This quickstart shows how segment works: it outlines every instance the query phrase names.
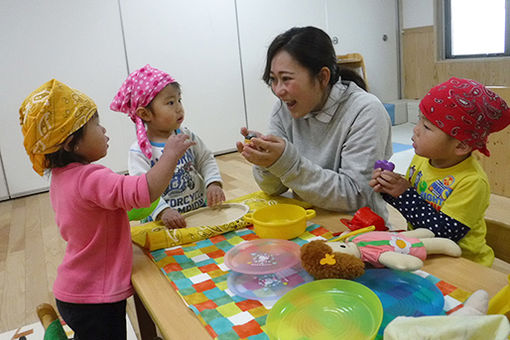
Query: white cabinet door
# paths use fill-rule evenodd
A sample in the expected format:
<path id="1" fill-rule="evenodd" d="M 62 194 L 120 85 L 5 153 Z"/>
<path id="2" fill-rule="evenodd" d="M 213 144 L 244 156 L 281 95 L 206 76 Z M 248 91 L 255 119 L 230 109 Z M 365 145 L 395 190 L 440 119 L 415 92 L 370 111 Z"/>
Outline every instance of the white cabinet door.
<path id="1" fill-rule="evenodd" d="M 0 156 L 0 201 L 3 200 L 5 200 L 9 198 L 9 193 L 7 187 L 3 170 L 2 161 Z"/>
<path id="2" fill-rule="evenodd" d="M 179 1 L 157 0 L 145 1 L 128 0 L 120 2 L 127 50 L 127 56 L 130 72 L 147 64 L 165 71 L 175 78 L 181 85 L 185 117 L 183 125 L 189 128 L 202 138 L 207 146 L 215 153 L 234 150 L 236 141 L 241 140 L 240 127 L 245 125 L 245 116 L 235 8 L 234 2 L 229 0 L 193 0 Z"/>
<path id="3" fill-rule="evenodd" d="M 123 45 L 119 9 L 116 1 L 93 0 L 81 1 L 56 0 L 48 1 L 26 0 L 1 0 L 0 7 L 1 18 L 0 23 L 0 37 L 2 53 L 0 55 L 0 78 L 2 82 L 0 96 L 2 107 L 0 114 L 0 148 L 10 192 L 13 197 L 44 190 L 48 188 L 48 179 L 37 175 L 33 170 L 23 147 L 18 110 L 21 103 L 30 92 L 50 79 L 55 78 L 86 93 L 96 102 L 102 123 L 105 127 L 110 138 L 108 156 L 99 162 L 117 171 L 127 170 L 127 157 L 129 145 L 135 138 L 132 123 L 121 114 L 111 112 L 108 107 L 114 95 L 127 74 L 127 70 Z"/>
<path id="4" fill-rule="evenodd" d="M 327 0 L 328 32 L 332 38 L 336 36 L 340 42 L 334 46 L 338 55 L 357 52 L 362 54 L 365 62 L 369 90 L 383 101 L 399 99 L 398 84 L 399 73 L 398 68 L 397 19 L 397 0 L 359 0 L 355 1 L 347 0 Z M 386 41 L 382 39 L 386 34 Z"/>
<path id="5" fill-rule="evenodd" d="M 325 0 L 312 1 L 308 0 L 238 0 L 237 7 L 239 26 L 239 35 L 241 50 L 244 84 L 249 128 L 255 130 L 263 132 L 267 131 L 269 116 L 272 108 L 277 99 L 272 93 L 270 88 L 263 82 L 262 77 L 265 65 L 267 49 L 274 38 L 279 34 L 295 26 L 315 26 L 326 30 L 326 23 Z"/>

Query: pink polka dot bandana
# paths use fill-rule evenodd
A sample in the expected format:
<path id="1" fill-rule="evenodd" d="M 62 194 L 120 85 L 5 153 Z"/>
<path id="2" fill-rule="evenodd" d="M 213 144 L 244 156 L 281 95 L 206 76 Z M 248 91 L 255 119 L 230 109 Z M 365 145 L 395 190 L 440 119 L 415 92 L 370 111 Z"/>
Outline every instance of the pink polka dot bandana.
<path id="1" fill-rule="evenodd" d="M 138 143 L 142 152 L 150 159 L 152 155 L 150 143 L 147 137 L 147 132 L 144 123 L 141 118 L 136 115 L 136 109 L 140 107 L 146 107 L 166 85 L 176 82 L 170 75 L 147 64 L 143 67 L 131 73 L 124 82 L 110 105 L 111 110 L 128 114 L 131 119 L 136 125 L 136 130 Z"/>
<path id="2" fill-rule="evenodd" d="M 469 145 L 487 156 L 491 155 L 486 146 L 488 134 L 502 130 L 510 124 L 510 111 L 505 101 L 482 84 L 473 80 L 452 77 L 447 81 L 432 88 L 421 101 L 419 106 L 422 114 L 436 126 L 449 135 Z"/>

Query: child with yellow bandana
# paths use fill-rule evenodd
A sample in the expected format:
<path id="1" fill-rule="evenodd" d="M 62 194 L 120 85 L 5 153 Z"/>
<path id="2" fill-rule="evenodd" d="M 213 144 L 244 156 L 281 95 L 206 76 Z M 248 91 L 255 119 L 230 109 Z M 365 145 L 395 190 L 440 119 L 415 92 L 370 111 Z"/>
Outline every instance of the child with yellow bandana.
<path id="1" fill-rule="evenodd" d="M 172 135 L 167 140 L 164 154 L 156 165 L 145 174 L 138 176 L 126 176 L 115 173 L 104 166 L 92 163 L 106 156 L 109 141 L 105 128 L 100 125 L 96 105 L 88 96 L 54 79 L 32 92 L 24 101 L 19 110 L 25 149 L 37 173 L 42 176 L 46 172 L 51 172 L 50 197 L 57 224 L 63 238 L 67 243 L 63 261 L 59 267 L 53 289 L 59 312 L 68 325 L 74 330 L 77 339 L 126 339 L 126 322 L 125 317 L 126 299 L 134 293 L 130 281 L 132 263 L 132 248 L 129 223 L 126 211 L 136 208 L 147 207 L 163 193 L 180 158 L 193 143 L 186 134 Z"/>

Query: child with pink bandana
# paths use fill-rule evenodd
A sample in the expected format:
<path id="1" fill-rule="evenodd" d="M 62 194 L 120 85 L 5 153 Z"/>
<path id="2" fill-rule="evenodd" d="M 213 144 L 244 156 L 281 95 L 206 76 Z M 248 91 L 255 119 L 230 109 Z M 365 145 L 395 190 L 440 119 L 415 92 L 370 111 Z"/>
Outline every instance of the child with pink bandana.
<path id="1" fill-rule="evenodd" d="M 483 85 L 473 80 L 452 77 L 447 81 L 432 88 L 420 102 L 420 117 L 412 138 L 415 153 L 405 177 L 387 170 L 375 169 L 370 184 L 374 191 L 382 193 L 383 198 L 398 210 L 407 220 L 410 228 L 426 228 L 432 231 L 436 237 L 448 238 L 458 243 L 462 250 L 462 256 L 486 266 L 491 266 L 494 259 L 494 251 L 485 243 L 486 227 L 484 216 L 489 203 L 490 191 L 487 175 L 472 154 L 472 150 L 477 150 L 487 156 L 491 155 L 486 145 L 488 134 L 502 130 L 510 124 L 510 110 L 504 100 Z"/>
<path id="2" fill-rule="evenodd" d="M 160 220 L 169 228 L 181 228 L 186 227 L 186 223 L 181 214 L 204 206 L 216 206 L 225 200 L 220 173 L 213 155 L 198 136 L 188 129 L 180 126 L 184 119 L 184 110 L 182 104 L 180 85 L 168 74 L 149 65 L 145 66 L 131 73 L 124 82 L 110 105 L 111 110 L 127 113 L 136 125 L 137 141 L 132 144 L 129 151 L 128 168 L 130 175 L 139 175 L 147 172 L 157 163 L 162 154 L 166 140 L 173 134 L 186 134 L 196 144 L 189 149 L 179 161 L 168 187 L 161 197 L 157 206 L 151 214 L 148 220 Z"/>

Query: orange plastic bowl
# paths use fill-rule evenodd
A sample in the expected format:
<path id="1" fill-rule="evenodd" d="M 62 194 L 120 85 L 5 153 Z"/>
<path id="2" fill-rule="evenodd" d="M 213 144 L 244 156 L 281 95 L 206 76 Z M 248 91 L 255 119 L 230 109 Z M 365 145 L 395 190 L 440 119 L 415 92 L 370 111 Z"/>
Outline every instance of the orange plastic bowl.
<path id="1" fill-rule="evenodd" d="M 253 224 L 255 233 L 261 238 L 288 239 L 294 238 L 302 234 L 306 228 L 306 221 L 316 216 L 316 212 L 312 209 L 305 209 L 297 205 L 287 204 L 277 204 L 257 209 L 255 212 L 246 214 L 243 219 Z"/>

